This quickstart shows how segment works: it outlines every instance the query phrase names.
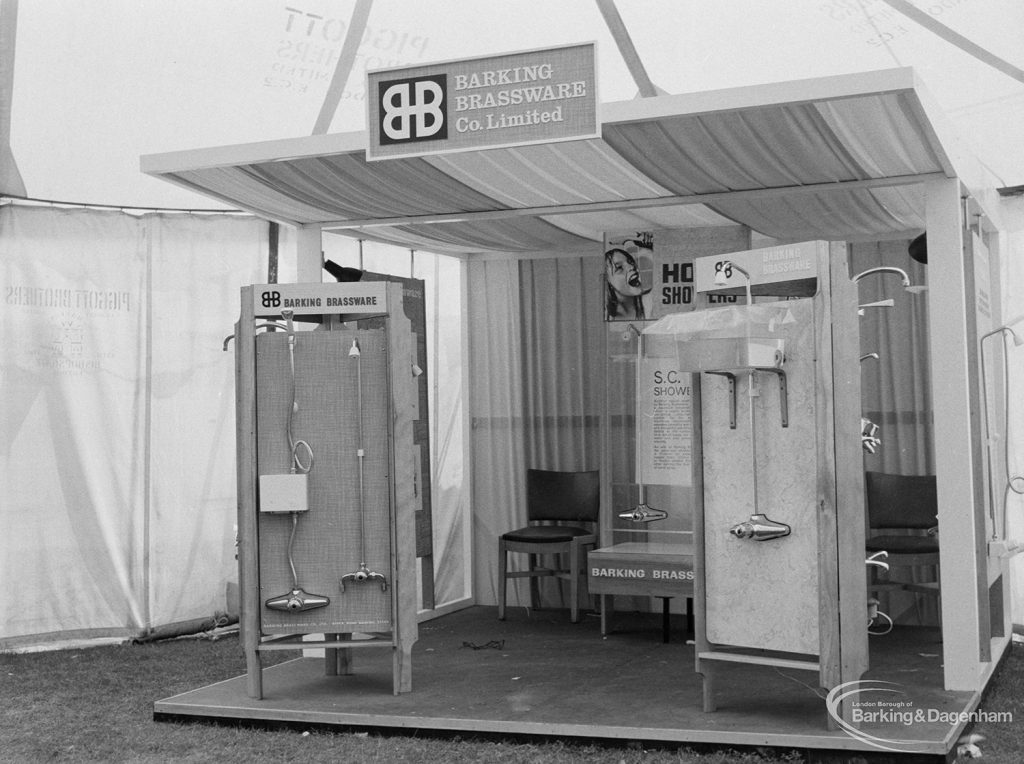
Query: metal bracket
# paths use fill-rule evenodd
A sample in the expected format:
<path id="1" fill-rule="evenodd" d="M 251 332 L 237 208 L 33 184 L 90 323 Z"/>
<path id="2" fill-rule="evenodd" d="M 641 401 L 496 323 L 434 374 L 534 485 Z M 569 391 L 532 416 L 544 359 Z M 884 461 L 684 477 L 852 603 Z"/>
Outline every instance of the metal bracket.
<path id="1" fill-rule="evenodd" d="M 787 376 L 785 371 L 781 369 L 771 368 L 760 368 L 756 371 L 764 371 L 778 375 L 780 393 L 779 391 L 781 427 L 788 428 L 788 391 Z"/>
<path id="2" fill-rule="evenodd" d="M 737 423 L 736 379 L 736 375 L 730 372 L 724 371 L 708 371 L 705 373 L 726 377 L 728 381 L 728 392 L 730 404 L 729 407 L 729 417 L 730 429 L 736 429 Z"/>
<path id="3" fill-rule="evenodd" d="M 788 389 L 786 372 L 782 369 L 765 367 L 757 367 L 750 370 L 754 372 L 765 372 L 777 375 L 779 381 L 780 397 L 780 415 L 782 428 L 788 428 Z M 706 371 L 705 373 L 726 377 L 728 381 L 729 409 L 729 417 L 730 429 L 736 429 L 737 413 L 736 374 L 730 371 Z"/>

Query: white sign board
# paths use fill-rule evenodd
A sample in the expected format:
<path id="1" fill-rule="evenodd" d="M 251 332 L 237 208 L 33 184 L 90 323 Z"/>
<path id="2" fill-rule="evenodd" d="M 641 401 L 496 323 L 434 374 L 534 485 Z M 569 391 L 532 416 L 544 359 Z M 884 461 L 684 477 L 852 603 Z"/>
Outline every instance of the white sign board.
<path id="1" fill-rule="evenodd" d="M 591 42 L 569 46 L 369 72 L 367 84 L 367 112 L 369 140 L 366 157 L 371 160 L 598 137 L 595 44 Z"/>
<path id="2" fill-rule="evenodd" d="M 258 318 L 280 318 L 284 310 L 291 310 L 296 317 L 306 315 L 349 315 L 355 317 L 386 314 L 387 310 L 386 282 L 378 282 L 275 284 L 255 285 L 254 290 L 254 315 Z"/>
<path id="3" fill-rule="evenodd" d="M 645 485 L 665 485 L 692 486 L 693 399 L 692 394 L 692 374 L 677 371 L 678 364 L 674 358 L 643 358 L 638 376 L 640 385 L 637 398 L 637 416 L 638 482 Z"/>
<path id="4" fill-rule="evenodd" d="M 694 262 L 694 272 L 696 291 L 700 293 L 743 294 L 748 283 L 743 271 L 747 274 L 753 295 L 790 296 L 812 296 L 817 290 L 817 265 L 820 253 L 828 253 L 828 241 L 810 241 L 799 243 L 735 252 L 698 258 Z"/>

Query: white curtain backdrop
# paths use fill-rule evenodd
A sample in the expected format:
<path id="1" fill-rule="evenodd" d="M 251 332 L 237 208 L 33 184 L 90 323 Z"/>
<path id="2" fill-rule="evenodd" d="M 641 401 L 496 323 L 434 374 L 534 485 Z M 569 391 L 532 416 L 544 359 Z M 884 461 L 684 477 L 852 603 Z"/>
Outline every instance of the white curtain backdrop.
<path id="1" fill-rule="evenodd" d="M 238 579 L 233 545 L 236 514 L 234 347 L 223 350 L 225 337 L 233 332 L 239 313 L 239 290 L 242 285 L 266 282 L 267 223 L 250 218 L 208 218 L 188 216 L 155 216 L 146 220 L 146 253 L 152 273 L 150 293 L 148 395 L 150 409 L 148 441 L 149 587 L 152 602 L 151 623 L 159 625 L 207 615 L 223 608 L 224 581 Z"/>
<path id="2" fill-rule="evenodd" d="M 860 318 L 861 354 L 878 353 L 878 359 L 868 358 L 861 362 L 861 370 L 863 415 L 878 425 L 882 443 L 875 454 L 865 454 L 865 469 L 896 474 L 916 475 L 935 474 L 929 344 L 926 293 L 911 294 L 902 287 L 899 275 L 890 271 L 865 275 L 858 283 L 859 305 L 892 299 L 893 307 L 865 307 Z M 907 272 L 912 285 L 927 285 L 927 267 L 911 259 L 907 249 L 909 242 L 902 240 L 850 245 L 851 278 L 879 266 L 897 267 Z"/>
<path id="3" fill-rule="evenodd" d="M 519 285 L 519 263 L 514 260 L 470 261 L 468 268 L 470 393 L 469 410 L 471 426 L 473 534 L 473 565 L 474 595 L 478 604 L 494 604 L 497 599 L 497 540 L 499 535 L 516 527 L 516 517 L 526 517 L 521 508 L 524 502 L 526 457 L 523 421 L 523 356 Z"/>
<path id="4" fill-rule="evenodd" d="M 478 604 L 495 604 L 498 586 L 497 545 L 500 534 L 526 524 L 525 469 L 532 468 L 559 470 L 599 469 L 600 463 L 600 416 L 603 379 L 602 258 L 563 257 L 539 259 L 470 261 L 469 273 L 472 397 L 470 403 L 472 423 L 475 594 Z M 509 586 L 509 606 L 528 605 L 528 586 Z M 512 569 L 525 569 L 525 555 L 511 555 L 509 564 Z"/>
<path id="5" fill-rule="evenodd" d="M 926 293 L 911 294 L 903 288 L 900 275 L 892 272 L 878 272 L 863 276 L 857 283 L 859 304 L 863 305 L 892 299 L 893 307 L 864 307 L 860 320 L 861 356 L 877 352 L 878 358 L 865 358 L 861 363 L 862 415 L 877 425 L 881 443 L 874 454 L 864 453 L 864 470 L 906 475 L 934 475 L 935 471 L 930 361 Z M 927 285 L 927 267 L 913 260 L 908 253 L 909 239 L 850 245 L 851 277 L 856 277 L 869 269 L 886 266 L 899 268 L 907 273 L 912 285 Z M 882 610 L 890 616 L 916 624 L 915 596 L 895 591 L 880 595 Z M 934 598 L 920 597 L 921 617 L 925 623 L 939 623 L 938 607 Z M 910 574 L 917 580 L 932 580 L 933 573 L 926 569 L 914 569 Z M 896 574 L 907 577 L 907 570 Z"/>
<path id="6" fill-rule="evenodd" d="M 605 296 L 601 258 L 572 258 L 521 260 L 519 266 L 521 340 L 525 349 L 522 366 L 527 467 L 568 471 L 597 469 L 601 459 L 600 419 L 603 384 L 603 300 Z"/>
<path id="7" fill-rule="evenodd" d="M 267 224 L 250 217 L 162 214 L 130 215 L 122 212 L 9 205 L 0 208 L 0 283 L 2 287 L 0 435 L 3 443 L 0 566 L 6 584 L 0 592 L 0 648 L 52 640 L 102 636 L 142 636 L 161 626 L 208 618 L 225 609 L 227 581 L 237 579 L 233 545 L 235 506 L 233 356 L 221 349 L 237 318 L 239 286 L 265 280 Z"/>
<path id="8" fill-rule="evenodd" d="M 463 308 L 460 295 L 461 262 L 452 258 L 433 254 L 423 264 L 424 275 L 428 277 L 427 315 L 431 384 L 430 411 L 430 443 L 433 473 L 434 500 L 432 510 L 434 549 L 435 601 L 438 606 L 470 597 L 472 593 L 470 584 L 472 552 L 468 530 L 469 494 L 469 475 L 464 475 L 465 449 L 463 423 L 466 412 L 462 382 L 465 357 L 462 341 Z"/>

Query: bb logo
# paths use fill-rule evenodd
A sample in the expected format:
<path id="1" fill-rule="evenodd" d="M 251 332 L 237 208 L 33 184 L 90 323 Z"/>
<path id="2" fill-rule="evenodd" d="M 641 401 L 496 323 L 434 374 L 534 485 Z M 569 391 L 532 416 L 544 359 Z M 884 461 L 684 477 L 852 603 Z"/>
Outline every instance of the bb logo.
<path id="1" fill-rule="evenodd" d="M 281 302 L 280 292 L 276 291 L 264 291 L 262 294 L 262 305 L 267 308 L 280 306 Z"/>
<path id="2" fill-rule="evenodd" d="M 447 76 L 443 74 L 400 80 L 379 82 L 379 99 L 380 111 L 379 124 L 381 144 L 394 144 L 447 138 Z"/>

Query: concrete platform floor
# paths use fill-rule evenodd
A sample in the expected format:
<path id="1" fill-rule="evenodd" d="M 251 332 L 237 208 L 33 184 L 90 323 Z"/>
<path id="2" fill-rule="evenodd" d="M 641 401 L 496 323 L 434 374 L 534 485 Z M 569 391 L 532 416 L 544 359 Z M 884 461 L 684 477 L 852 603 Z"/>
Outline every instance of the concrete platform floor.
<path id="1" fill-rule="evenodd" d="M 413 651 L 413 691 L 399 696 L 393 695 L 390 648 L 355 650 L 352 675 L 326 676 L 324 658 L 302 657 L 264 669 L 264 699 L 248 698 L 244 675 L 154 702 L 154 719 L 333 727 L 349 729 L 465 735 L 577 738 L 592 741 L 764 746 L 829 753 L 887 754 L 883 750 L 840 730 L 829 730 L 823 690 L 814 686 L 814 673 L 740 664 L 723 666 L 714 714 L 701 711 L 701 678 L 694 673 L 693 646 L 685 643 L 683 616 L 674 616 L 671 642 L 663 643 L 661 614 L 615 613 L 613 633 L 602 637 L 598 617 L 586 614 L 578 624 L 570 624 L 567 611 L 510 609 L 506 622 L 498 621 L 494 607 L 473 607 L 420 624 L 419 639 Z M 915 753 L 908 760 L 946 761 L 967 723 L 950 723 L 949 715 L 975 709 L 979 694 L 942 690 L 941 649 L 937 630 L 905 627 L 871 639 L 871 669 L 866 678 L 896 683 L 903 706 L 943 718 L 906 725 L 902 719 L 865 724 L 862 730 L 884 741 L 900 741 L 899 751 Z M 882 695 L 865 705 L 876 710 L 893 695 Z"/>

